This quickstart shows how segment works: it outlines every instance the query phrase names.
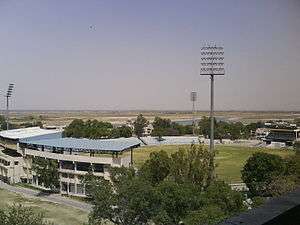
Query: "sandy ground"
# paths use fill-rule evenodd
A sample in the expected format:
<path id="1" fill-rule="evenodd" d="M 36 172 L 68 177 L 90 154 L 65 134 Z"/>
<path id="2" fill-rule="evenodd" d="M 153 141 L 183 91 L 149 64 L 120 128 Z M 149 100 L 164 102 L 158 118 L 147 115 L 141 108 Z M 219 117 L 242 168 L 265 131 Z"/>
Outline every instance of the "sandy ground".
<path id="1" fill-rule="evenodd" d="M 11 121 L 15 123 L 20 123 L 29 122 L 35 120 L 40 120 L 46 125 L 53 125 L 60 126 L 67 125 L 73 120 L 77 118 L 85 120 L 90 119 L 95 119 L 104 121 L 108 121 L 114 123 L 124 123 L 128 120 L 134 120 L 138 114 L 142 113 L 148 120 L 152 121 L 156 115 L 158 116 L 171 119 L 172 120 L 188 120 L 192 119 L 193 115 L 190 111 L 13 111 L 10 113 Z M 300 118 L 300 112 L 275 112 L 261 111 L 263 112 L 255 111 L 218 111 L 214 114 L 219 118 L 231 121 L 239 121 L 249 123 L 249 122 L 273 120 L 292 120 L 296 118 Z M 204 111 L 200 111 L 195 114 L 195 118 L 200 118 L 203 116 L 208 116 L 210 112 Z"/>

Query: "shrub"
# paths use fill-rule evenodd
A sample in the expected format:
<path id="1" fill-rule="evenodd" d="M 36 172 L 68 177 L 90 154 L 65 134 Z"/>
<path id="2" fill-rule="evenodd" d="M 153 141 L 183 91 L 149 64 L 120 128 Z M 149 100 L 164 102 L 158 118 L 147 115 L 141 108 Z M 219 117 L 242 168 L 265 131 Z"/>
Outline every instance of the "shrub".
<path id="1" fill-rule="evenodd" d="M 295 189 L 296 187 L 296 180 L 294 176 L 278 176 L 280 177 L 275 177 L 267 186 L 266 191 L 267 195 L 274 197 L 279 196 L 283 194 L 287 193 Z"/>
<path id="2" fill-rule="evenodd" d="M 255 196 L 264 196 L 267 194 L 266 191 L 267 185 L 271 183 L 274 178 L 278 176 L 284 175 L 286 170 L 285 161 L 279 156 L 266 153 L 254 153 L 247 161 L 242 171 L 242 179 L 249 189 L 250 193 Z"/>

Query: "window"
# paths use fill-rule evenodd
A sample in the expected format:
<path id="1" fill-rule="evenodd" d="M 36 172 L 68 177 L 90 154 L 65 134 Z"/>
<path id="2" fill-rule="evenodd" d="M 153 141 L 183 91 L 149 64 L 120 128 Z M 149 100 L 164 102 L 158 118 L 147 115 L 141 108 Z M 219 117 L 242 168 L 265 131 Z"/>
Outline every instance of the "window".
<path id="1" fill-rule="evenodd" d="M 94 168 L 94 172 L 99 172 L 103 173 L 104 171 L 104 165 L 102 164 L 93 164 Z"/>
<path id="2" fill-rule="evenodd" d="M 74 170 L 74 163 L 71 161 L 61 161 L 61 168 L 63 169 Z"/>
<path id="3" fill-rule="evenodd" d="M 77 184 L 77 194 L 84 194 L 84 188 L 83 184 Z"/>
<path id="4" fill-rule="evenodd" d="M 69 183 L 69 192 L 71 193 L 75 193 L 75 184 L 73 183 Z"/>
<path id="5" fill-rule="evenodd" d="M 91 164 L 89 163 L 78 162 L 77 165 L 77 170 L 80 171 L 89 171 L 91 166 Z"/>
<path id="6" fill-rule="evenodd" d="M 66 173 L 61 173 L 61 177 L 66 178 L 68 178 L 68 174 Z"/>
<path id="7" fill-rule="evenodd" d="M 61 189 L 63 192 L 67 192 L 68 188 L 68 186 L 66 182 L 61 182 Z"/>

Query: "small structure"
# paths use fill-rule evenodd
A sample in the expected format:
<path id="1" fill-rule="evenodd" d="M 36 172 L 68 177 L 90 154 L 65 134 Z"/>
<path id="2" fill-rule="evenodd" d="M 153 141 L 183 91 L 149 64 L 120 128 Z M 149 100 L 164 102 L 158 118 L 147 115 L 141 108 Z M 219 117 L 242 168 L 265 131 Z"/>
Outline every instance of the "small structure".
<path id="1" fill-rule="evenodd" d="M 269 129 L 267 128 L 257 128 L 255 132 L 255 135 L 256 139 L 261 140 L 265 138 L 269 133 Z"/>

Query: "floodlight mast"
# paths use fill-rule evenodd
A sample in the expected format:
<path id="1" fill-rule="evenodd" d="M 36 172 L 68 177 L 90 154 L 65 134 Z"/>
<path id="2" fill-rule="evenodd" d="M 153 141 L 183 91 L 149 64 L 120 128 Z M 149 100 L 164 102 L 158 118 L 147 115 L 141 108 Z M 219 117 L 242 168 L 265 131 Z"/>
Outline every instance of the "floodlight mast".
<path id="1" fill-rule="evenodd" d="M 196 125 L 195 118 L 195 103 L 197 99 L 197 92 L 193 92 L 195 91 L 191 92 L 190 98 L 192 102 L 192 113 L 193 119 L 192 117 L 193 121 L 193 135 L 195 135 L 195 129 Z"/>
<path id="2" fill-rule="evenodd" d="M 7 94 L 5 95 L 6 99 L 6 127 L 8 131 L 9 129 L 9 99 L 12 95 L 13 87 L 14 89 L 14 84 L 10 83 L 8 87 Z"/>
<path id="3" fill-rule="evenodd" d="M 214 154 L 214 124 L 215 120 L 214 115 L 214 76 L 225 75 L 224 62 L 224 48 L 216 45 L 211 46 L 207 45 L 209 46 L 202 47 L 201 50 L 201 64 L 200 75 L 206 76 L 210 76 L 211 85 L 210 92 L 210 117 L 211 123 L 210 128 L 210 152 Z M 211 164 L 214 168 L 214 159 L 212 159 Z M 212 169 L 210 176 L 213 177 L 214 173 Z"/>

